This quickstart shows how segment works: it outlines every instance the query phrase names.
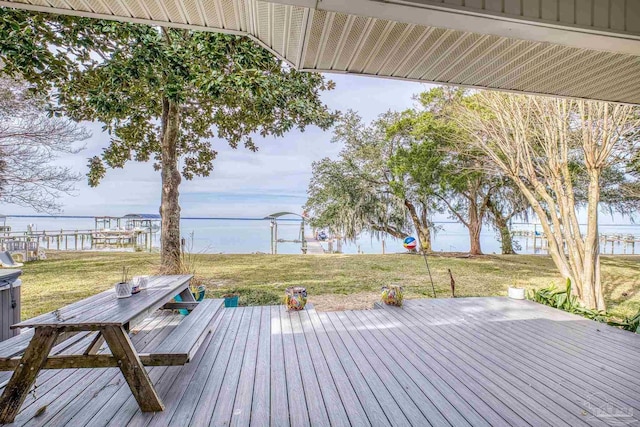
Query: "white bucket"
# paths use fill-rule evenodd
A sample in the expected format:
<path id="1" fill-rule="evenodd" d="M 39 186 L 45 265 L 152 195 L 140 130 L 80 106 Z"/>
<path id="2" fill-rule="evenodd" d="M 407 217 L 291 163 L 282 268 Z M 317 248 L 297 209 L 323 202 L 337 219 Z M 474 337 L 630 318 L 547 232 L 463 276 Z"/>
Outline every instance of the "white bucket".
<path id="1" fill-rule="evenodd" d="M 508 290 L 508 297 L 514 299 L 522 300 L 525 299 L 525 289 L 523 288 L 509 287 Z"/>

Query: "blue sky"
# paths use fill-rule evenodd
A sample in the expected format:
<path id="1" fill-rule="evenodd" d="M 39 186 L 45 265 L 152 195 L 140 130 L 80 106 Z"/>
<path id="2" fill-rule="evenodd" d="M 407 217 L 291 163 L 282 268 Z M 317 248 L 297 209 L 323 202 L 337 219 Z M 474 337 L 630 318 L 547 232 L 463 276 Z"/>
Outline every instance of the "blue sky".
<path id="1" fill-rule="evenodd" d="M 223 140 L 215 140 L 213 144 L 219 153 L 213 173 L 208 178 L 197 178 L 192 181 L 183 180 L 181 191 L 182 216 L 262 217 L 274 212 L 285 210 L 299 212 L 306 199 L 306 190 L 311 174 L 312 161 L 326 157 L 335 157 L 340 149 L 339 145 L 330 143 L 331 131 L 324 132 L 313 126 L 304 132 L 291 132 L 281 138 L 256 138 L 260 148 L 257 154 L 242 148 L 233 151 Z M 160 202 L 160 176 L 149 163 L 130 162 L 123 170 L 111 170 L 98 188 L 90 188 L 83 179 L 78 185 L 75 196 L 62 195 L 63 215 L 123 215 L 130 212 L 157 213 Z M 350 109 L 357 111 L 366 121 L 390 109 L 401 110 L 413 106 L 412 95 L 428 88 L 427 84 L 349 75 L 326 75 L 336 82 L 336 89 L 323 94 L 323 98 L 330 108 L 343 111 Z M 78 154 L 66 156 L 59 159 L 59 163 L 86 174 L 87 158 L 100 153 L 110 140 L 98 123 L 85 123 L 86 127 L 92 132 L 92 137 L 86 142 L 87 148 Z M 33 210 L 14 206 L 0 205 L 0 212 L 7 214 L 32 214 Z"/>

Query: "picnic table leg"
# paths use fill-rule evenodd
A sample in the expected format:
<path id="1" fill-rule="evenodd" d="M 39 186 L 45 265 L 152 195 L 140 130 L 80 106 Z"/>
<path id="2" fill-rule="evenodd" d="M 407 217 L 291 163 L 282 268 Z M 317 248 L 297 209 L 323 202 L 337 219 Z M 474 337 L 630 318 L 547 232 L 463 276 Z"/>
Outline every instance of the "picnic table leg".
<path id="1" fill-rule="evenodd" d="M 196 300 L 194 296 L 189 287 L 188 287 L 179 294 L 183 302 L 196 302 Z"/>
<path id="2" fill-rule="evenodd" d="M 98 331 L 96 335 L 92 341 L 83 354 L 86 356 L 89 355 L 93 355 L 97 354 L 101 347 L 104 342 L 104 338 L 102 334 L 102 332 Z"/>
<path id="3" fill-rule="evenodd" d="M 58 329 L 50 327 L 36 327 L 34 335 L 21 359 L 20 363 L 14 372 L 5 389 L 0 400 L 0 424 L 7 424 L 13 422 L 29 392 L 29 391 L 42 367 L 45 363 L 52 348 L 58 336 Z"/>
<path id="4" fill-rule="evenodd" d="M 119 366 L 140 408 L 144 412 L 156 412 L 164 410 L 164 406 L 156 392 L 150 379 L 131 341 L 124 328 L 117 326 L 107 326 L 102 329 L 102 334 L 113 355 L 118 361 Z"/>

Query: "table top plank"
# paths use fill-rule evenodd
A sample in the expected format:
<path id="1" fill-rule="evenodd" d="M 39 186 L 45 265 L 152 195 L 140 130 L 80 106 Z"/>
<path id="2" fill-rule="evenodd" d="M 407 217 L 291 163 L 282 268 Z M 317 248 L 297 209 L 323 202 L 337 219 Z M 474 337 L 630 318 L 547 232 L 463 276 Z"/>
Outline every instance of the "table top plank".
<path id="1" fill-rule="evenodd" d="M 50 327 L 80 326 L 122 326 L 151 308 L 157 308 L 188 287 L 192 275 L 175 275 L 171 276 L 155 276 L 150 278 L 148 288 L 130 297 L 121 299 L 117 298 L 114 289 L 110 289 L 101 293 L 49 313 L 44 314 L 13 325 L 12 328 L 52 326 Z"/>

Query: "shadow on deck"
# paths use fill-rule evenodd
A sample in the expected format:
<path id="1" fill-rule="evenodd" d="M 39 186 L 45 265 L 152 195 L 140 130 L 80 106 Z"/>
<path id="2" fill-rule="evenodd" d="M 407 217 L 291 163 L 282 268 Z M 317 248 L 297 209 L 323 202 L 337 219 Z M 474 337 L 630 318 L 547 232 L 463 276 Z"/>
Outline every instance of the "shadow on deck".
<path id="1" fill-rule="evenodd" d="M 146 368 L 167 408 L 163 413 L 141 413 L 118 368 L 42 371 L 33 394 L 28 397 L 13 425 L 82 426 L 135 426 L 268 425 L 454 425 L 542 425 L 563 426 L 640 425 L 640 372 L 637 366 L 640 337 L 535 303 L 501 298 L 411 299 L 401 308 L 323 313 L 310 310 L 288 314 L 279 306 L 224 309 L 216 319 L 214 331 L 191 362 L 184 366 Z M 132 338 L 139 350 L 158 344 L 178 324 L 181 314 L 160 312 L 140 326 Z M 71 350 L 83 349 L 88 343 L 79 341 Z"/>

